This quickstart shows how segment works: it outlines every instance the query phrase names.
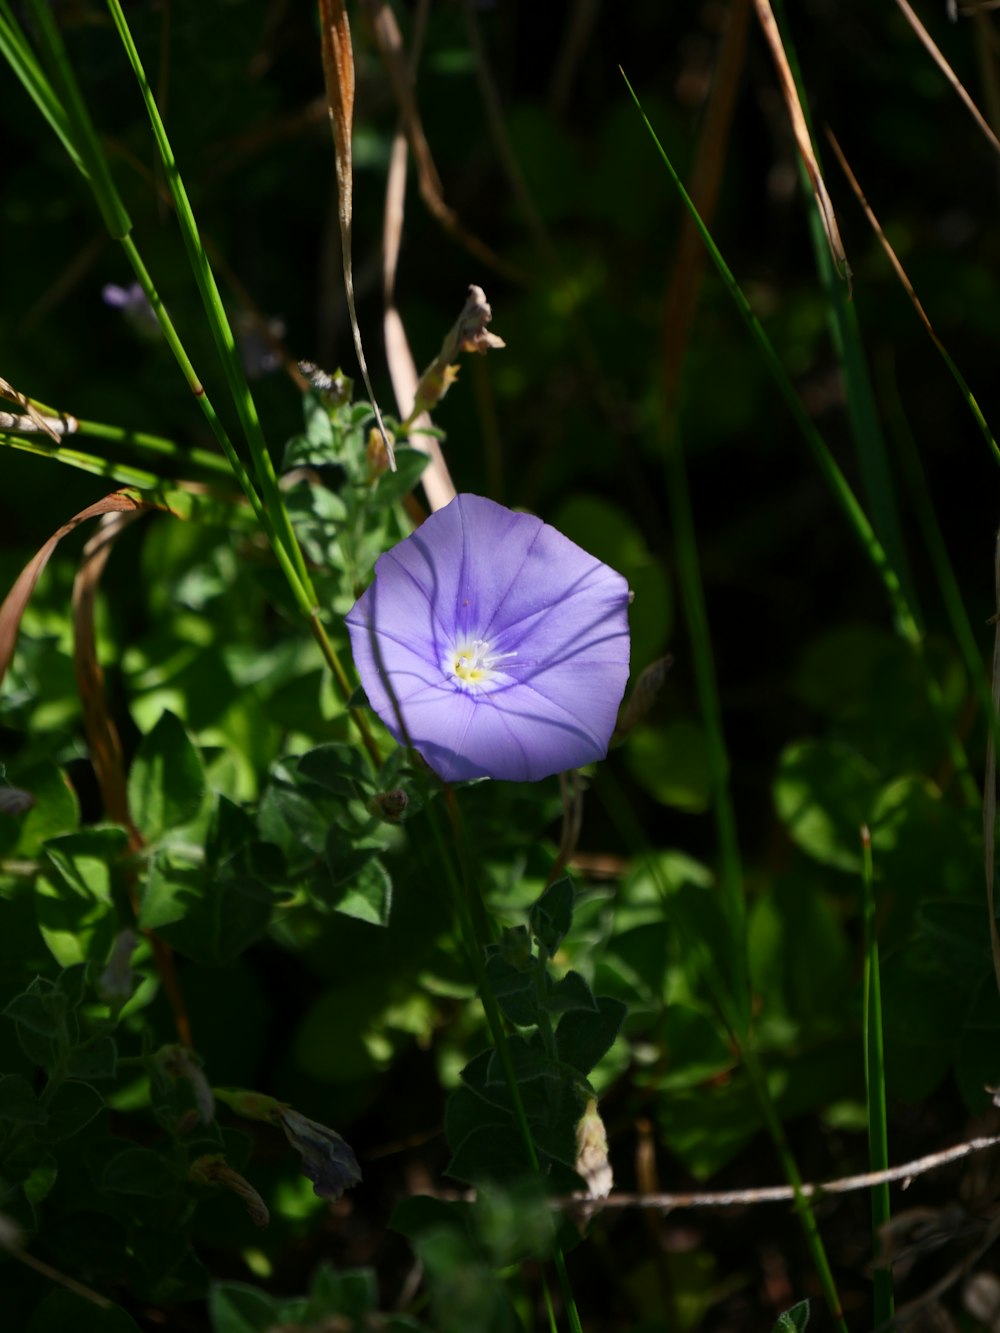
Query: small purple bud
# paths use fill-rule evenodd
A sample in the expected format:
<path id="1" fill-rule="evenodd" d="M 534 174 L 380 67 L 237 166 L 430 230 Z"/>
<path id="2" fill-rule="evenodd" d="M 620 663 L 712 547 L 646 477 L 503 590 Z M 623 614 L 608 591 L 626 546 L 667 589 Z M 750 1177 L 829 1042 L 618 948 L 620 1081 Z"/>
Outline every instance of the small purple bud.
<path id="1" fill-rule="evenodd" d="M 137 935 L 133 929 L 128 927 L 116 933 L 110 957 L 97 983 L 97 990 L 102 999 L 115 1009 L 119 1009 L 131 996 L 135 987 L 135 980 L 131 965 L 131 960 L 137 944 Z"/>
<path id="2" fill-rule="evenodd" d="M 301 1156 L 303 1173 L 313 1182 L 315 1195 L 333 1200 L 339 1199 L 345 1190 L 361 1181 L 361 1173 L 353 1150 L 335 1131 L 304 1116 L 289 1107 L 281 1112 L 280 1123 L 289 1142 Z"/>
<path id="3" fill-rule="evenodd" d="M 157 318 L 141 286 L 136 280 L 127 287 L 122 287 L 115 284 L 106 284 L 102 289 L 102 298 L 109 307 L 121 310 L 126 321 L 136 334 L 145 341 L 156 341 L 160 336 L 160 330 Z"/>
<path id="4" fill-rule="evenodd" d="M 171 1080 L 185 1079 L 191 1084 L 194 1099 L 200 1119 L 207 1125 L 215 1118 L 215 1106 L 213 1092 L 196 1055 L 186 1047 L 174 1045 L 162 1048 L 157 1057 L 161 1067 Z"/>
<path id="5" fill-rule="evenodd" d="M 371 800 L 370 807 L 372 814 L 388 823 L 395 824 L 401 823 L 409 802 L 408 794 L 403 789 L 394 789 L 389 791 L 376 794 Z"/>

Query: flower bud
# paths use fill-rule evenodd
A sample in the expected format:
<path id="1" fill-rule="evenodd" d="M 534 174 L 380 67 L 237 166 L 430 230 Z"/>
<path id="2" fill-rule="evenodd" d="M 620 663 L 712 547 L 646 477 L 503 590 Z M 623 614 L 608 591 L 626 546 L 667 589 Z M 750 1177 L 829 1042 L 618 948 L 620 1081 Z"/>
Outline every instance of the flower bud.
<path id="1" fill-rule="evenodd" d="M 409 795 L 402 789 L 397 788 L 386 792 L 377 793 L 371 800 L 370 809 L 372 814 L 388 823 L 395 824 L 401 823 L 409 802 Z"/>
<path id="2" fill-rule="evenodd" d="M 280 1123 L 289 1142 L 301 1156 L 303 1173 L 312 1181 L 315 1195 L 333 1200 L 339 1199 L 345 1190 L 361 1181 L 361 1172 L 353 1150 L 335 1131 L 287 1107 L 281 1114 Z"/>
<path id="3" fill-rule="evenodd" d="M 269 1222 L 269 1212 L 261 1196 L 245 1178 L 229 1166 L 222 1154 L 206 1154 L 196 1159 L 189 1168 L 189 1177 L 194 1183 L 207 1186 L 217 1186 L 228 1189 L 244 1200 L 249 1218 L 256 1226 L 265 1227 Z"/>

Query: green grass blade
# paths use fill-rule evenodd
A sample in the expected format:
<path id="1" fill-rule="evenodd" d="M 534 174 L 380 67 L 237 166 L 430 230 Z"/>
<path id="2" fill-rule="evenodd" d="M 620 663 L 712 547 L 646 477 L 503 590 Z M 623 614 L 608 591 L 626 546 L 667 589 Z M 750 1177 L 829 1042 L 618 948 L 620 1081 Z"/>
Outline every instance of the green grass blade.
<path id="1" fill-rule="evenodd" d="M 928 670 L 921 649 L 922 635 L 896 573 L 859 502 L 828 446 L 808 415 L 771 342 L 727 264 L 643 111 L 634 91 L 623 72 L 623 78 L 661 158 L 694 222 L 768 369 L 808 444 L 816 464 L 838 503 L 858 541 L 877 573 L 886 593 L 898 632 L 913 650 L 920 666 L 927 697 L 941 730 L 941 735 L 960 780 L 966 800 L 978 804 L 979 792 L 963 747 L 948 722 L 939 685 Z"/>
<path id="2" fill-rule="evenodd" d="M 1000 745 L 1000 721 L 994 708 L 981 648 L 969 619 L 961 589 L 951 563 L 944 538 L 935 511 L 925 473 L 892 377 L 886 374 L 882 388 L 883 397 L 886 401 L 889 424 L 894 429 L 895 439 L 909 496 L 949 621 L 972 687 L 976 692 L 985 718 L 992 731 L 995 744 Z"/>
<path id="3" fill-rule="evenodd" d="M 44 53 L 48 61 L 50 77 L 67 118 L 68 131 L 75 149 L 75 155 L 80 159 L 109 232 L 116 239 L 121 239 L 129 233 L 132 223 L 115 185 L 106 159 L 76 80 L 50 6 L 45 0 L 28 0 Z"/>
<path id="4" fill-rule="evenodd" d="M 235 407 L 239 416 L 252 457 L 258 484 L 270 513 L 273 532 L 315 608 L 316 599 L 306 565 L 278 486 L 276 475 L 236 343 L 164 125 L 119 0 L 108 0 L 109 10 L 140 87 L 174 204 L 184 243 Z"/>
<path id="5" fill-rule="evenodd" d="M 68 119 L 58 96 L 44 73 L 6 0 L 0 0 L 0 54 L 7 62 L 82 174 L 88 173 L 72 139 Z"/>
<path id="6" fill-rule="evenodd" d="M 151 489 L 160 486 L 162 479 L 154 474 L 77 450 L 53 443 L 48 437 L 40 435 L 20 435 L 0 431 L 0 445 L 53 460 L 98 476 L 106 477 L 123 485 L 144 489 Z"/>
<path id="7" fill-rule="evenodd" d="M 718 1012 L 727 1028 L 760 1110 L 762 1120 L 773 1142 L 787 1180 L 796 1195 L 796 1208 L 813 1264 L 822 1287 L 824 1296 L 839 1333 L 847 1333 L 838 1293 L 810 1200 L 801 1195 L 802 1179 L 793 1153 L 787 1141 L 764 1071 L 748 1037 L 741 1030 L 741 1008 L 734 999 L 719 966 L 704 940 L 690 930 L 681 915 L 671 913 L 671 894 L 657 859 L 653 854 L 643 829 L 630 805 L 607 770 L 602 768 L 595 788 L 609 817 L 638 861 L 644 865 L 657 889 L 668 920 L 677 933 L 685 953 L 695 959 L 706 980 Z"/>
<path id="8" fill-rule="evenodd" d="M 79 435 L 109 440 L 147 454 L 168 458 L 178 467 L 195 466 L 199 469 L 208 471 L 220 477 L 232 478 L 232 470 L 224 457 L 199 448 L 187 448 L 172 440 L 149 433 L 82 419 L 76 419 L 76 428 Z"/>
<path id="9" fill-rule="evenodd" d="M 664 461 L 679 581 L 690 639 L 699 703 L 706 735 L 714 812 L 719 843 L 720 881 L 730 935 L 732 988 L 735 1010 L 732 1019 L 739 1033 L 746 1035 L 751 1017 L 746 935 L 746 917 L 741 858 L 729 782 L 729 767 L 711 640 L 700 570 L 697 541 L 681 441 L 676 421 L 664 420 Z"/>
<path id="10" fill-rule="evenodd" d="M 863 870 L 862 878 L 865 931 L 865 953 L 863 987 L 863 1032 L 870 1171 L 875 1172 L 888 1170 L 888 1135 L 885 1092 L 885 1075 L 878 943 L 875 931 L 875 902 L 870 831 L 862 828 Z M 874 1324 L 876 1328 L 888 1327 L 894 1313 L 892 1269 L 874 1265 L 880 1250 L 880 1230 L 890 1221 L 890 1202 L 888 1181 L 872 1187 L 871 1196 L 873 1258 Z"/>
<path id="11" fill-rule="evenodd" d="M 855 306 L 833 260 L 817 206 L 809 208 L 808 218 L 816 265 L 827 300 L 832 341 L 842 370 L 847 413 L 852 432 L 864 496 L 873 527 L 900 582 L 907 603 L 919 624 L 921 618 L 906 552 L 885 438 L 876 404 Z M 817 162 L 822 163 L 812 125 L 798 61 L 783 14 L 784 5 L 777 0 L 774 7 L 782 42 Z M 797 156 L 799 176 L 805 198 L 816 200 L 803 161 Z"/>

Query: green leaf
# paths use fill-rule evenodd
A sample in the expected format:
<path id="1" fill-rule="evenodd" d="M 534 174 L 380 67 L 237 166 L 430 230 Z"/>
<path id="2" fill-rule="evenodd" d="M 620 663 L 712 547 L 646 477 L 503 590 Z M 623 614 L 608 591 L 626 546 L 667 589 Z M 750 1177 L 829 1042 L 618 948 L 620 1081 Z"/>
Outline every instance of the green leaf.
<path id="1" fill-rule="evenodd" d="M 328 1261 L 318 1267 L 311 1282 L 307 1307 L 302 1317 L 302 1324 L 318 1324 L 337 1315 L 356 1322 L 355 1327 L 362 1327 L 368 1322 L 366 1316 L 377 1308 L 378 1292 L 374 1271 L 367 1268 L 337 1272 Z"/>
<path id="2" fill-rule="evenodd" d="M 640 725 L 629 735 L 625 750 L 628 766 L 636 781 L 660 803 L 692 813 L 699 813 L 707 809 L 711 800 L 711 783 L 706 736 L 703 728 L 691 720 L 679 719 L 660 727 Z"/>
<path id="3" fill-rule="evenodd" d="M 773 789 L 776 809 L 796 844 L 816 860 L 843 870 L 861 872 L 860 827 L 871 822 L 879 786 L 878 773 L 859 753 L 843 745 L 810 741 L 791 745 L 783 751 Z"/>
<path id="4" fill-rule="evenodd" d="M 398 446 L 395 452 L 397 467 L 395 472 L 383 472 L 379 478 L 375 493 L 376 503 L 387 505 L 403 499 L 417 484 L 430 459 L 429 455 L 410 447 Z"/>
<path id="5" fill-rule="evenodd" d="M 490 1125 L 477 1127 L 459 1144 L 445 1170 L 452 1178 L 472 1184 L 488 1181 L 509 1183 L 530 1173 L 532 1169 L 527 1157 L 525 1145 L 517 1129 L 510 1125 Z"/>
<path id="6" fill-rule="evenodd" d="M 333 904 L 339 913 L 375 925 L 384 927 L 388 925 L 392 901 L 392 880 L 382 862 L 376 857 L 369 857 Z"/>
<path id="7" fill-rule="evenodd" d="M 566 876 L 549 885 L 531 909 L 529 917 L 531 933 L 550 956 L 555 953 L 571 926 L 575 897 L 575 890 L 571 880 Z"/>
<path id="8" fill-rule="evenodd" d="M 175 1171 L 165 1156 L 150 1149 L 139 1147 L 127 1147 L 113 1156 L 106 1166 L 101 1183 L 103 1189 L 114 1192 L 156 1198 L 165 1197 L 177 1188 L 178 1180 Z"/>
<path id="9" fill-rule="evenodd" d="M 114 1040 L 106 1035 L 96 1035 L 70 1051 L 67 1057 L 67 1072 L 72 1077 L 86 1080 L 95 1079 L 113 1078 L 116 1072 L 117 1052 Z"/>
<path id="10" fill-rule="evenodd" d="M 36 1124 L 43 1123 L 47 1117 L 44 1109 L 39 1104 L 37 1096 L 25 1078 L 15 1073 L 0 1078 L 0 1120 L 7 1120 L 24 1124 Z"/>
<path id="11" fill-rule="evenodd" d="M 25 991 L 10 1001 L 3 1012 L 20 1026 L 43 1037 L 58 1038 L 66 1032 L 66 1019 L 69 1009 L 68 996 L 46 978 L 36 977 Z"/>
<path id="12" fill-rule="evenodd" d="M 538 1032 L 528 1037 L 517 1034 L 507 1037 L 507 1048 L 518 1086 L 523 1090 L 524 1085 L 536 1079 L 545 1078 L 560 1079 L 560 1066 L 546 1054 Z M 498 1051 L 493 1050 L 490 1055 L 486 1076 L 486 1084 L 493 1087 L 506 1084 L 506 1076 L 503 1062 Z"/>
<path id="13" fill-rule="evenodd" d="M 213 1333 L 263 1333 L 290 1319 L 298 1321 L 307 1304 L 304 1298 L 283 1302 L 249 1285 L 233 1282 L 214 1284 L 209 1294 L 208 1307 Z"/>
<path id="14" fill-rule="evenodd" d="M 423 1233 L 450 1228 L 463 1235 L 467 1234 L 469 1211 L 469 1204 L 463 1200 L 448 1201 L 430 1196 L 413 1195 L 402 1199 L 395 1206 L 389 1220 L 389 1227 L 412 1240 Z"/>
<path id="15" fill-rule="evenodd" d="M 44 762 L 24 768 L 10 764 L 6 766 L 6 776 L 12 784 L 29 792 L 35 799 L 35 805 L 22 816 L 0 815 L 0 856 L 36 860 L 43 844 L 50 839 L 75 829 L 79 824 L 79 807 L 75 792 L 64 774 L 54 763 Z"/>
<path id="16" fill-rule="evenodd" d="M 270 924 L 274 901 L 271 891 L 254 879 L 229 874 L 213 879 L 201 869 L 161 851 L 154 857 L 143 898 L 139 921 L 142 927 L 155 929 L 185 956 L 209 966 L 221 966 L 229 963 L 266 932 Z"/>
<path id="17" fill-rule="evenodd" d="M 565 1014 L 559 1022 L 556 1032 L 556 1041 L 561 1060 L 586 1076 L 610 1048 L 619 1033 L 627 1011 L 626 1005 L 619 1000 L 602 996 L 597 999 L 597 1013 L 576 1010 Z"/>
<path id="18" fill-rule="evenodd" d="M 171 712 L 164 712 L 155 726 L 142 740 L 130 770 L 128 780 L 128 797 L 131 816 L 149 843 L 158 841 L 164 834 L 189 822 L 198 811 L 204 795 L 205 781 L 201 758 L 179 719 Z"/>
<path id="19" fill-rule="evenodd" d="M 93 1120 L 104 1109 L 104 1098 L 89 1084 L 74 1080 L 68 1080 L 58 1085 L 46 1108 L 48 1113 L 46 1123 L 36 1131 L 40 1140 L 49 1143 L 55 1143 L 72 1137 Z"/>
<path id="20" fill-rule="evenodd" d="M 506 1017 L 517 1026 L 528 1027 L 537 1025 L 540 1015 L 535 989 L 535 974 L 539 961 L 532 957 L 526 969 L 517 967 L 499 952 L 493 952 L 487 958 L 485 966 L 488 983 L 498 1004 Z"/>
<path id="21" fill-rule="evenodd" d="M 115 865 L 127 845 L 127 833 L 119 827 L 110 826 L 85 829 L 50 840 L 43 848 L 54 874 L 38 876 L 35 886 L 37 916 L 40 930 L 51 953 L 63 968 L 86 962 L 104 962 L 110 950 L 116 926 L 113 892 Z"/>
<path id="22" fill-rule="evenodd" d="M 807 1326 L 809 1319 L 809 1300 L 803 1300 L 781 1314 L 773 1326 L 772 1333 L 803 1333 Z"/>
<path id="23" fill-rule="evenodd" d="M 371 771 L 358 747 L 344 744 L 327 744 L 308 751 L 298 759 L 298 772 L 305 778 L 318 784 L 336 795 L 348 798 L 355 798 L 367 791 L 374 789 Z"/>
<path id="24" fill-rule="evenodd" d="M 24 1333 L 88 1333 L 139 1333 L 139 1327 L 127 1313 L 118 1306 L 104 1307 L 64 1289 L 58 1287 L 46 1294 L 36 1307 Z"/>
<path id="25" fill-rule="evenodd" d="M 55 1158 L 50 1154 L 46 1154 L 42 1159 L 34 1164 L 28 1176 L 21 1184 L 25 1197 L 33 1207 L 43 1202 L 47 1198 L 54 1186 L 58 1177 L 58 1168 Z"/>
<path id="26" fill-rule="evenodd" d="M 597 1011 L 598 1006 L 592 991 L 585 979 L 576 970 L 571 970 L 562 978 L 550 986 L 546 1001 L 546 1008 L 553 1014 L 578 1010 Z"/>

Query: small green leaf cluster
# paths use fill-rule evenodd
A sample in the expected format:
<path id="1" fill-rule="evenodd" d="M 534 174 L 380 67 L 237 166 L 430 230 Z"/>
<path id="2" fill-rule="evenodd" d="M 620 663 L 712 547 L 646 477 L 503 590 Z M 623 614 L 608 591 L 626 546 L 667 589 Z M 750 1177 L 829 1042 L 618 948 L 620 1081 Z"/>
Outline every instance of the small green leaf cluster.
<path id="1" fill-rule="evenodd" d="M 511 1072 L 539 1160 L 553 1187 L 564 1191 L 582 1188 L 576 1173 L 577 1150 L 576 1128 L 588 1099 L 594 1095 L 587 1077 L 618 1037 L 627 1007 L 615 997 L 595 997 L 584 976 L 572 969 L 556 980 L 551 962 L 572 925 L 575 890 L 570 878 L 561 878 L 546 888 L 529 913 L 528 925 L 506 929 L 498 942 L 487 947 L 485 981 L 505 1018 L 517 1029 L 506 1038 L 504 1047 L 483 1051 L 462 1069 L 462 1085 L 451 1094 L 446 1114 L 446 1132 L 452 1151 L 448 1174 L 471 1183 L 512 1181 L 531 1171 L 511 1085 Z"/>
<path id="2" fill-rule="evenodd" d="M 412 492 L 429 460 L 427 454 L 407 445 L 396 446 L 396 471 L 388 471 L 377 447 L 368 448 L 373 416 L 367 401 L 351 402 L 352 382 L 338 372 L 330 389 L 311 389 L 304 396 L 305 432 L 287 441 L 282 462 L 288 507 L 305 552 L 321 572 L 321 585 L 337 584 L 332 603 L 341 614 L 347 611 L 368 582 L 377 556 L 407 534 L 397 521 L 393 507 Z M 386 417 L 387 429 L 394 424 Z"/>

